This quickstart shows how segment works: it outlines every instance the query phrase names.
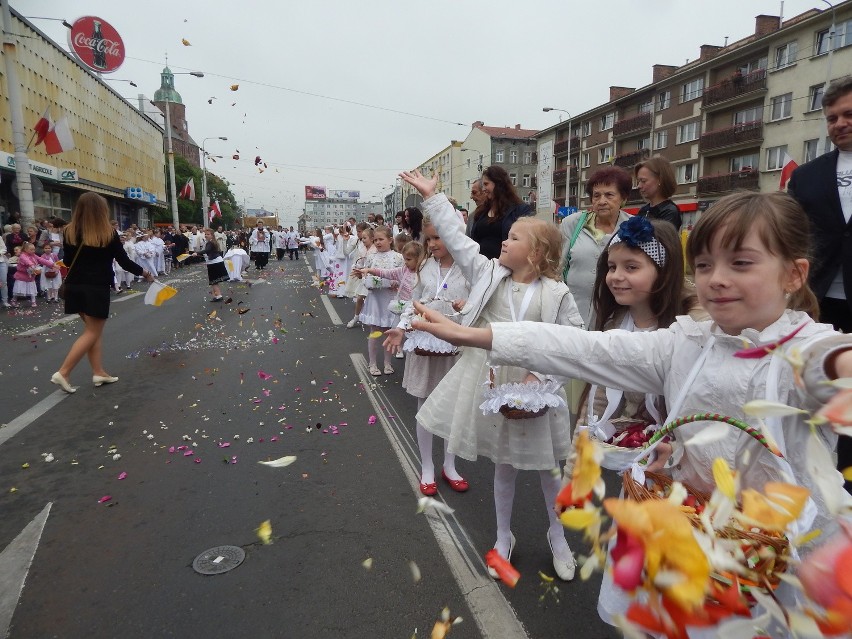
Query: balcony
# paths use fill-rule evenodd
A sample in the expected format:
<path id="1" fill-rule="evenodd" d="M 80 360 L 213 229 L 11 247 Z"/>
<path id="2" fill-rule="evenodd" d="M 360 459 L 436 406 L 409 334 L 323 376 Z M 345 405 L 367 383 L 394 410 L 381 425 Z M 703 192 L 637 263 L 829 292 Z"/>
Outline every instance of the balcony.
<path id="1" fill-rule="evenodd" d="M 702 107 L 706 108 L 714 104 L 766 89 L 767 74 L 765 69 L 759 69 L 745 75 L 737 74 L 705 89 L 702 99 Z"/>
<path id="2" fill-rule="evenodd" d="M 620 120 L 616 122 L 613 127 L 613 135 L 617 137 L 640 132 L 650 128 L 652 120 L 652 115 L 649 111 L 630 118 Z"/>
<path id="3" fill-rule="evenodd" d="M 571 150 L 579 150 L 580 139 L 576 136 L 572 136 L 571 138 L 566 138 L 556 143 L 554 147 L 554 155 L 559 155 L 569 152 L 569 146 Z"/>
<path id="4" fill-rule="evenodd" d="M 614 164 L 621 167 L 629 170 L 636 164 L 642 160 L 647 158 L 649 152 L 643 148 L 638 150 L 618 155 L 614 158 Z"/>
<path id="5" fill-rule="evenodd" d="M 566 184 L 568 177 L 568 167 L 556 170 L 552 173 L 553 184 Z M 577 180 L 578 173 L 576 166 L 571 166 L 571 173 L 570 178 L 572 181 Z"/>
<path id="6" fill-rule="evenodd" d="M 762 120 L 756 120 L 735 125 L 731 127 L 709 131 L 701 135 L 699 145 L 699 151 L 704 152 L 715 149 L 762 141 L 763 137 L 762 130 Z"/>
<path id="7" fill-rule="evenodd" d="M 749 190 L 759 190 L 759 172 L 755 170 L 744 170 L 739 172 L 710 176 L 706 176 L 698 178 L 697 185 L 697 194 L 701 195 L 715 193 L 721 193 L 744 189 Z"/>

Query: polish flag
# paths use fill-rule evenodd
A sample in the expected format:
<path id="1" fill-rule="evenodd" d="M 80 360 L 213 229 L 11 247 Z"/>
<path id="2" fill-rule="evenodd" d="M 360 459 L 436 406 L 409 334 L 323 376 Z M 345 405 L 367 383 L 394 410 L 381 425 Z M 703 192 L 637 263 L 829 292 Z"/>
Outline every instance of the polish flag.
<path id="1" fill-rule="evenodd" d="M 216 217 L 223 217 L 219 206 L 218 201 L 213 201 L 210 206 L 209 218 L 211 225 L 213 221 Z"/>
<path id="2" fill-rule="evenodd" d="M 45 151 L 48 155 L 52 155 L 67 151 L 73 150 L 75 147 L 69 126 L 66 118 L 62 117 L 50 128 L 44 138 Z"/>
<path id="3" fill-rule="evenodd" d="M 193 201 L 195 200 L 195 196 L 194 179 L 190 178 L 182 189 L 179 197 L 182 199 L 187 199 Z"/>
<path id="4" fill-rule="evenodd" d="M 37 146 L 43 142 L 46 136 L 54 124 L 50 115 L 50 106 L 45 111 L 43 115 L 35 125 L 34 130 L 36 134 L 35 146 Z"/>
<path id="5" fill-rule="evenodd" d="M 799 165 L 785 152 L 783 159 L 783 163 L 780 180 L 779 190 L 784 190 L 793 172 Z"/>

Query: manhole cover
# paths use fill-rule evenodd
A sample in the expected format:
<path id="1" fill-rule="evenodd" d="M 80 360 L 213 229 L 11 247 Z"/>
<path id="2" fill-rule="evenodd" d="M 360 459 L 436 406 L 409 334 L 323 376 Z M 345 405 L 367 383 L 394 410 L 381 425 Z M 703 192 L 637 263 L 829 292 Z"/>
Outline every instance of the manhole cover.
<path id="1" fill-rule="evenodd" d="M 223 546 L 214 547 L 203 552 L 194 559 L 193 564 L 193 569 L 197 572 L 204 575 L 214 575 L 223 573 L 232 570 L 241 564 L 245 558 L 245 552 L 238 546 L 225 545 Z"/>

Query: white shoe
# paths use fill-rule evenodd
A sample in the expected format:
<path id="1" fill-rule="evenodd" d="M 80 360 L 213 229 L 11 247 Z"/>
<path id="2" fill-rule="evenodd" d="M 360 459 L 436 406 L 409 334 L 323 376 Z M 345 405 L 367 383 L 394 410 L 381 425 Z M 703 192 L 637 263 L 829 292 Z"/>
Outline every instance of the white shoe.
<path id="1" fill-rule="evenodd" d="M 511 558 L 516 542 L 516 540 L 513 534 L 514 533 L 510 533 L 511 537 L 510 546 L 509 550 L 508 555 L 505 559 L 511 563 Z M 490 566 L 488 566 L 487 569 L 489 575 L 494 579 L 499 579 L 499 576 L 496 570 Z"/>
<path id="2" fill-rule="evenodd" d="M 354 317 L 346 324 L 346 328 L 349 329 L 353 328 L 357 325 L 358 321 L 358 317 Z"/>
<path id="3" fill-rule="evenodd" d="M 553 558 L 552 559 L 554 570 L 559 578 L 563 581 L 571 581 L 574 579 L 576 566 L 576 562 L 572 556 L 571 561 L 567 562 L 557 558 L 553 551 L 552 543 L 548 531 L 547 535 L 547 539 Z"/>
<path id="4" fill-rule="evenodd" d="M 76 392 L 76 388 L 72 387 L 66 378 L 63 377 L 60 372 L 56 371 L 52 376 L 50 380 L 53 384 L 59 385 L 66 393 L 72 393 Z"/>
<path id="5" fill-rule="evenodd" d="M 403 351 L 399 350 L 394 356 L 397 359 L 404 359 L 404 355 Z"/>

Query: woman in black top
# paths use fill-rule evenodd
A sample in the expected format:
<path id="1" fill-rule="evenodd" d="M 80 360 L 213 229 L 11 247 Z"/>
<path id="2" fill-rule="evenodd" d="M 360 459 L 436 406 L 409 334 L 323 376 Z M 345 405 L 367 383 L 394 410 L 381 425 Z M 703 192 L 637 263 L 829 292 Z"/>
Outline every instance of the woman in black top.
<path id="1" fill-rule="evenodd" d="M 532 209 L 520 199 L 511 183 L 508 173 L 501 167 L 493 165 L 485 169 L 482 178 L 482 189 L 488 199 L 475 210 L 469 236 L 479 244 L 481 254 L 489 258 L 499 258 L 502 242 L 506 240 L 512 224 L 520 217 L 533 215 Z"/>
<path id="2" fill-rule="evenodd" d="M 64 230 L 64 262 L 69 268 L 65 281 L 65 314 L 78 313 L 84 324 L 84 330 L 74 343 L 60 368 L 51 378 L 51 382 L 60 386 L 65 392 L 72 393 L 77 390 L 68 381 L 71 372 L 83 357 L 87 355 L 93 371 L 92 383 L 96 386 L 117 382 L 118 378 L 107 374 L 102 363 L 102 332 L 109 313 L 110 291 L 114 276 L 112 265 L 114 259 L 126 270 L 151 282 L 155 279 L 152 274 L 130 260 L 109 220 L 109 209 L 107 201 L 98 194 L 89 192 L 82 194 L 77 203 L 71 221 Z"/>
<path id="3" fill-rule="evenodd" d="M 635 165 L 634 173 L 640 193 L 648 203 L 639 210 L 638 216 L 667 221 L 673 224 L 676 230 L 680 230 L 682 223 L 681 213 L 676 204 L 669 199 L 675 192 L 677 187 L 674 171 L 671 164 L 664 158 L 657 155 Z"/>

